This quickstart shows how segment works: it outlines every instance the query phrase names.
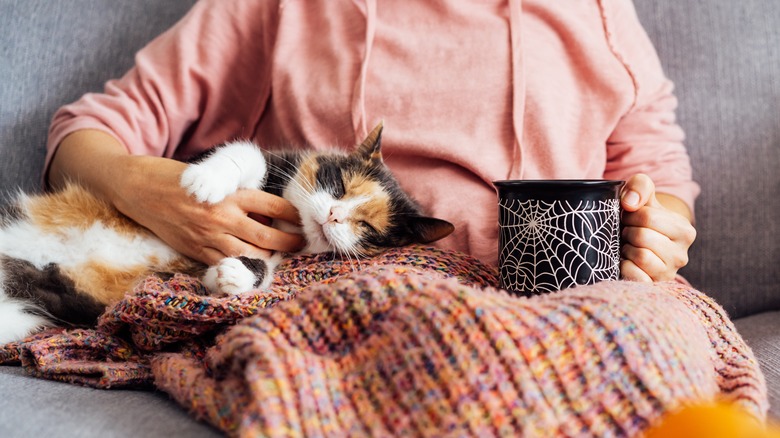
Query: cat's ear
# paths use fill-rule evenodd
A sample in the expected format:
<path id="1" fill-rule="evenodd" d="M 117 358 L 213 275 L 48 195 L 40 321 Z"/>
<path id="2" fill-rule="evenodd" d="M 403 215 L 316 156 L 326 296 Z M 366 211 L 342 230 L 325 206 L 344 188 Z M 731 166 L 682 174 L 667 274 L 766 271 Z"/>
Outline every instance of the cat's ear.
<path id="1" fill-rule="evenodd" d="M 405 224 L 410 235 L 410 243 L 429 243 L 443 238 L 454 232 L 454 225 L 444 220 L 436 218 L 423 216 L 413 216 L 408 218 Z"/>
<path id="2" fill-rule="evenodd" d="M 382 163 L 381 146 L 381 139 L 383 128 L 383 122 L 380 121 L 373 129 L 358 147 L 356 152 L 363 160 L 380 164 Z"/>

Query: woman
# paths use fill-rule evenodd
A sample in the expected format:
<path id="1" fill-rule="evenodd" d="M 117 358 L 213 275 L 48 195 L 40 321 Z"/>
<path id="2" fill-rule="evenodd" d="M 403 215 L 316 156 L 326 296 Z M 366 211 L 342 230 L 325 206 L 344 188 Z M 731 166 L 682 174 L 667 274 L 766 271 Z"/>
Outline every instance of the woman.
<path id="1" fill-rule="evenodd" d="M 267 250 L 293 251 L 302 245 L 302 237 L 271 229 L 259 217 L 296 220 L 296 210 L 284 200 L 259 191 L 241 191 L 215 206 L 197 204 L 177 184 L 184 165 L 175 161 L 232 138 L 253 138 L 266 149 L 292 144 L 301 147 L 350 147 L 380 118 L 386 123 L 383 147 L 386 161 L 404 187 L 429 213 L 455 223 L 456 233 L 438 245 L 467 252 L 490 264 L 497 262 L 497 222 L 493 179 L 603 178 L 628 180 L 622 196 L 624 235 L 622 277 L 639 281 L 671 280 L 687 261 L 687 252 L 695 236 L 692 208 L 698 190 L 674 115 L 677 100 L 629 0 L 581 2 L 547 2 L 539 0 L 475 2 L 280 1 L 203 0 L 181 21 L 138 53 L 135 66 L 123 78 L 108 83 L 104 93 L 87 95 L 56 113 L 50 132 L 47 178 L 53 188 L 75 178 L 183 253 L 210 264 L 226 256 Z"/>

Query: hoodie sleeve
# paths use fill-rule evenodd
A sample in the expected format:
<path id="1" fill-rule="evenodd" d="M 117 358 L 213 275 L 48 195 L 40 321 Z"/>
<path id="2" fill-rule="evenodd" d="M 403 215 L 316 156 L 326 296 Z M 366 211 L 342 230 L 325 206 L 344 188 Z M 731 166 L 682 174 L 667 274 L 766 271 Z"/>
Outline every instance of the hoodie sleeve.
<path id="1" fill-rule="evenodd" d="M 171 157 L 187 155 L 232 137 L 251 136 L 267 100 L 270 88 L 269 58 L 275 34 L 277 4 L 267 1 L 218 0 L 201 0 L 176 24 L 137 53 L 134 66 L 121 79 L 108 81 L 103 92 L 86 94 L 81 99 L 58 110 L 51 123 L 47 145 L 46 168 L 63 137 L 77 130 L 96 129 L 114 136 L 133 154 Z"/>
<path id="2" fill-rule="evenodd" d="M 634 84 L 635 92 L 633 107 L 621 118 L 607 142 L 607 161 L 605 179 L 626 179 L 638 173 L 645 173 L 653 179 L 657 191 L 673 195 L 683 200 L 693 211 L 695 199 L 700 191 L 698 184 L 693 181 L 690 159 L 683 142 L 685 137 L 682 128 L 677 124 L 675 113 L 678 103 L 673 91 L 673 83 L 665 76 L 658 56 L 648 36 L 640 23 L 631 0 L 607 0 L 602 2 L 602 12 L 608 39 L 615 56 L 623 63 Z"/>

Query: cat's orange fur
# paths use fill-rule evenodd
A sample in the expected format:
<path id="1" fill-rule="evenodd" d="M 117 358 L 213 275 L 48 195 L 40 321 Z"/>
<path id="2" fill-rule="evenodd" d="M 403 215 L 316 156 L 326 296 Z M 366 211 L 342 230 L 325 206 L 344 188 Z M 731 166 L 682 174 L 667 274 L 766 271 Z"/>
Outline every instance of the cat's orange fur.
<path id="1" fill-rule="evenodd" d="M 131 238 L 135 237 L 156 238 L 152 233 L 120 213 L 108 204 L 77 185 L 71 183 L 58 192 L 30 198 L 25 204 L 28 215 L 33 223 L 50 233 L 57 234 L 68 228 L 85 229 L 97 223 Z M 205 270 L 205 266 L 182 256 L 163 263 L 156 256 L 149 256 L 145 263 L 119 269 L 100 260 L 93 260 L 68 269 L 63 269 L 63 273 L 73 280 L 76 287 L 79 291 L 94 298 L 102 304 L 110 304 L 119 300 L 141 280 L 150 275 L 161 272 L 172 273 L 178 272 L 193 275 L 201 275 Z"/>
<path id="2" fill-rule="evenodd" d="M 75 184 L 69 184 L 62 190 L 57 192 L 29 198 L 25 204 L 29 215 L 33 222 L 42 229 L 56 234 L 62 228 L 73 227 L 84 229 L 99 221 L 120 233 L 127 234 L 150 233 L 128 218 L 118 213 L 114 208 Z"/>
<path id="3" fill-rule="evenodd" d="M 359 175 L 347 175 L 345 183 L 345 191 L 353 194 L 357 197 L 365 197 L 368 201 L 356 207 L 356 216 L 365 218 L 380 233 L 384 232 L 390 224 L 389 210 L 387 206 L 389 200 L 389 196 L 382 188 L 378 182 Z"/>

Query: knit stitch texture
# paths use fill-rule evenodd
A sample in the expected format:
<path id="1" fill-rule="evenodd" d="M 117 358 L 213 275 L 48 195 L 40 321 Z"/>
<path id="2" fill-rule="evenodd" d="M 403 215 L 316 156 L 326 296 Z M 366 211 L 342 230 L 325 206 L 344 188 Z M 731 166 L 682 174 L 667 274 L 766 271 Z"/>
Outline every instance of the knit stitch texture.
<path id="1" fill-rule="evenodd" d="M 607 282 L 531 298 L 516 297 L 493 288 L 496 273 L 468 256 L 421 247 L 393 250 L 366 262 L 345 262 L 322 255 L 295 258 L 283 264 L 270 291 L 227 298 L 205 297 L 202 285 L 195 279 L 178 275 L 168 280 L 151 277 L 101 317 L 97 329 L 51 330 L 0 349 L 0 363 L 21 364 L 31 375 L 103 388 L 157 386 L 199 417 L 233 436 L 635 436 L 667 412 L 684 404 L 720 399 L 732 402 L 763 420 L 768 409 L 765 382 L 754 357 L 722 309 L 706 295 L 677 283 L 650 284 Z"/>

